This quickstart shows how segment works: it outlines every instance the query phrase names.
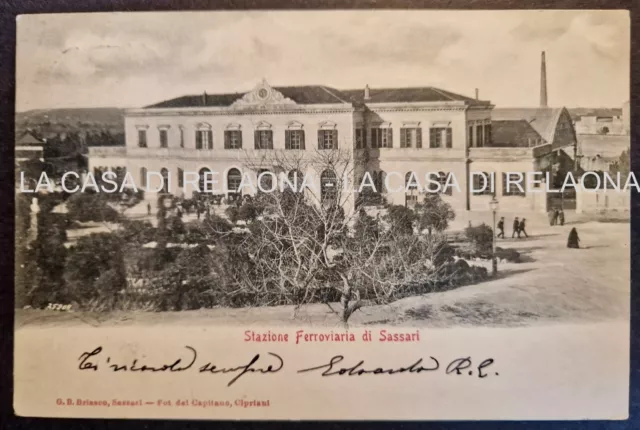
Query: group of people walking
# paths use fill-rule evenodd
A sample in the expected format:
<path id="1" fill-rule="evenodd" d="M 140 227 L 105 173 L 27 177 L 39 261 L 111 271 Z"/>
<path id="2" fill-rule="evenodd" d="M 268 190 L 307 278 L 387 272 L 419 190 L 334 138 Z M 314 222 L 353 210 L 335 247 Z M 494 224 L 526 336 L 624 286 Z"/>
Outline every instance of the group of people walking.
<path id="1" fill-rule="evenodd" d="M 560 225 L 563 226 L 565 222 L 565 217 L 564 212 L 562 209 L 556 208 L 554 209 L 550 209 L 548 212 L 548 218 L 550 226 Z"/>
<path id="2" fill-rule="evenodd" d="M 512 238 L 516 237 L 521 238 L 521 234 L 528 238 L 529 237 L 526 231 L 526 219 L 522 218 L 520 221 L 518 217 L 515 217 L 513 224 L 513 229 Z M 496 237 L 498 238 L 502 237 L 503 238 L 505 237 L 504 230 L 504 224 L 505 222 L 504 217 L 501 217 L 497 225 L 497 229 L 500 231 Z"/>

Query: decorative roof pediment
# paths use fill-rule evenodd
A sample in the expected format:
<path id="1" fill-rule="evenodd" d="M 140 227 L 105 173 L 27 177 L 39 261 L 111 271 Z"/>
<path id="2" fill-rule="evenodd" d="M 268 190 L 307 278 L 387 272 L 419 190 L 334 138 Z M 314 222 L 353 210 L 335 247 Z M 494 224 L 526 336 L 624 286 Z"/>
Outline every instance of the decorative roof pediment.
<path id="1" fill-rule="evenodd" d="M 303 128 L 303 124 L 301 122 L 294 120 L 287 123 L 287 128 L 290 129 L 301 129 Z"/>
<path id="2" fill-rule="evenodd" d="M 334 129 L 338 126 L 337 125 L 335 122 L 331 121 L 324 121 L 319 124 L 319 128 L 322 129 Z"/>
<path id="3" fill-rule="evenodd" d="M 272 127 L 272 125 L 266 121 L 263 120 L 257 123 L 255 128 L 258 130 L 270 130 Z"/>
<path id="4" fill-rule="evenodd" d="M 247 93 L 241 98 L 232 103 L 230 107 L 236 107 L 240 108 L 247 107 L 265 107 L 268 105 L 295 105 L 296 102 L 286 97 L 279 91 L 272 87 L 263 79 L 261 83 L 256 86 L 253 90 Z"/>

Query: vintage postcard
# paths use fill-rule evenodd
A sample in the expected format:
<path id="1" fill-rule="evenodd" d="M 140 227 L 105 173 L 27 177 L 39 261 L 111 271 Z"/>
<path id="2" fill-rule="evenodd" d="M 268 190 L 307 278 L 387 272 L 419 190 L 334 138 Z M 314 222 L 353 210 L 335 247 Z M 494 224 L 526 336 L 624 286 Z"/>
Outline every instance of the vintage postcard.
<path id="1" fill-rule="evenodd" d="M 40 417 L 334 420 L 515 420 L 626 419 L 629 405 L 630 195 L 640 187 L 630 165 L 630 22 L 627 10 L 517 11 L 358 10 L 53 14 L 20 16 L 17 20 L 15 318 L 14 408 L 17 415 Z"/>

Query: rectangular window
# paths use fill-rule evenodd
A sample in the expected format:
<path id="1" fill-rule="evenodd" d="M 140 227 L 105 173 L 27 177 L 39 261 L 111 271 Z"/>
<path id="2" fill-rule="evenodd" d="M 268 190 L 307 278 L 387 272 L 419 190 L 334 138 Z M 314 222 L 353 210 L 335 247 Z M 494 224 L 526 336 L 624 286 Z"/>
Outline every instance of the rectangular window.
<path id="1" fill-rule="evenodd" d="M 356 128 L 355 133 L 356 149 L 362 149 L 366 147 L 365 144 L 364 128 Z"/>
<path id="2" fill-rule="evenodd" d="M 273 132 L 270 130 L 256 130 L 254 134 L 254 144 L 255 149 L 273 149 Z"/>
<path id="3" fill-rule="evenodd" d="M 372 128 L 371 131 L 372 134 L 371 145 L 372 148 L 392 148 L 393 146 L 392 138 L 393 136 L 391 128 Z"/>
<path id="4" fill-rule="evenodd" d="M 485 124 L 484 127 L 484 146 L 489 146 L 491 145 L 492 133 L 492 128 L 491 124 Z"/>
<path id="5" fill-rule="evenodd" d="M 211 150 L 213 147 L 212 130 L 197 130 L 196 133 L 196 149 L 200 150 L 205 149 Z"/>
<path id="6" fill-rule="evenodd" d="M 429 148 L 452 148 L 452 127 L 434 127 L 430 129 L 430 137 Z"/>
<path id="7" fill-rule="evenodd" d="M 400 148 L 422 148 L 422 128 L 400 128 Z"/>
<path id="8" fill-rule="evenodd" d="M 184 130 L 181 126 L 179 130 L 180 134 L 180 147 L 183 148 L 184 148 Z"/>
<path id="9" fill-rule="evenodd" d="M 474 146 L 473 137 L 473 126 L 471 125 L 468 126 L 467 137 L 468 147 L 472 147 Z"/>
<path id="10" fill-rule="evenodd" d="M 184 188 L 184 171 L 182 168 L 178 168 L 177 172 L 178 176 L 178 187 L 180 188 Z"/>
<path id="11" fill-rule="evenodd" d="M 224 144 L 225 149 L 242 149 L 242 132 L 239 130 L 226 130 L 224 133 L 225 142 Z"/>
<path id="12" fill-rule="evenodd" d="M 167 148 L 168 146 L 168 131 L 165 129 L 161 129 L 163 130 L 159 130 L 159 134 L 160 146 L 162 148 Z"/>
<path id="13" fill-rule="evenodd" d="M 525 173 L 522 174 L 522 179 L 519 180 L 518 175 L 514 173 L 502 173 L 502 196 L 525 196 L 526 194 Z M 509 188 L 507 191 L 507 179 L 510 179 Z M 522 191 L 518 186 L 522 187 Z"/>
<path id="14" fill-rule="evenodd" d="M 318 149 L 338 149 L 338 130 L 318 130 Z"/>
<path id="15" fill-rule="evenodd" d="M 484 125 L 481 124 L 476 126 L 476 139 L 477 147 L 484 147 L 484 136 L 485 138 L 484 129 Z"/>
<path id="16" fill-rule="evenodd" d="M 305 137 L 304 130 L 285 130 L 285 149 L 294 150 L 305 150 Z"/>
<path id="17" fill-rule="evenodd" d="M 146 130 L 138 130 L 138 146 L 144 148 L 148 147 L 147 146 L 147 135 Z"/>
<path id="18" fill-rule="evenodd" d="M 495 189 L 492 185 L 494 180 L 494 173 L 482 172 L 485 176 L 479 175 L 473 175 L 473 195 L 493 195 L 492 189 Z M 485 186 L 485 189 L 481 191 L 475 191 L 482 189 L 483 186 Z"/>

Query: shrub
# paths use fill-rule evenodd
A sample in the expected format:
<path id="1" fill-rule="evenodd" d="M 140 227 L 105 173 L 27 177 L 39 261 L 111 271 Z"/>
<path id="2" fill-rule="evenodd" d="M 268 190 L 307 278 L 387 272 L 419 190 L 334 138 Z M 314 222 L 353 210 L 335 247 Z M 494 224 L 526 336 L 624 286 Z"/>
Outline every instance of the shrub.
<path id="1" fill-rule="evenodd" d="M 235 224 L 239 219 L 239 208 L 235 206 L 229 206 L 225 211 L 225 213 L 229 219 L 231 223 Z"/>
<path id="2" fill-rule="evenodd" d="M 507 249 L 496 247 L 496 257 L 500 260 L 505 260 L 510 262 L 519 263 L 520 261 L 520 253 L 513 249 Z"/>
<path id="3" fill-rule="evenodd" d="M 69 250 L 69 255 L 64 269 L 67 291 L 72 299 L 82 303 L 100 295 L 102 291 L 97 288 L 104 288 L 108 282 L 114 282 L 107 287 L 107 294 L 124 289 L 126 285 L 125 279 L 122 243 L 117 235 L 109 233 L 99 233 L 79 238 L 77 244 Z M 111 270 L 110 274 L 104 274 Z M 103 275 L 106 277 L 100 280 Z"/>
<path id="4" fill-rule="evenodd" d="M 76 193 L 67 199 L 67 203 L 68 215 L 70 219 L 82 222 L 92 221 L 97 222 L 114 222 L 118 220 L 119 216 L 118 212 L 108 204 L 108 199 L 101 194 L 87 193 Z"/>
<path id="5" fill-rule="evenodd" d="M 385 218 L 390 225 L 391 230 L 399 234 L 413 234 L 413 225 L 416 220 L 416 215 L 414 211 L 404 206 L 397 205 L 393 205 L 388 208 L 388 212 Z"/>
<path id="6" fill-rule="evenodd" d="M 465 235 L 474 247 L 476 252 L 482 254 L 491 253 L 492 249 L 493 239 L 493 230 L 486 224 L 482 223 L 481 225 L 475 226 L 468 226 L 465 230 Z"/>

